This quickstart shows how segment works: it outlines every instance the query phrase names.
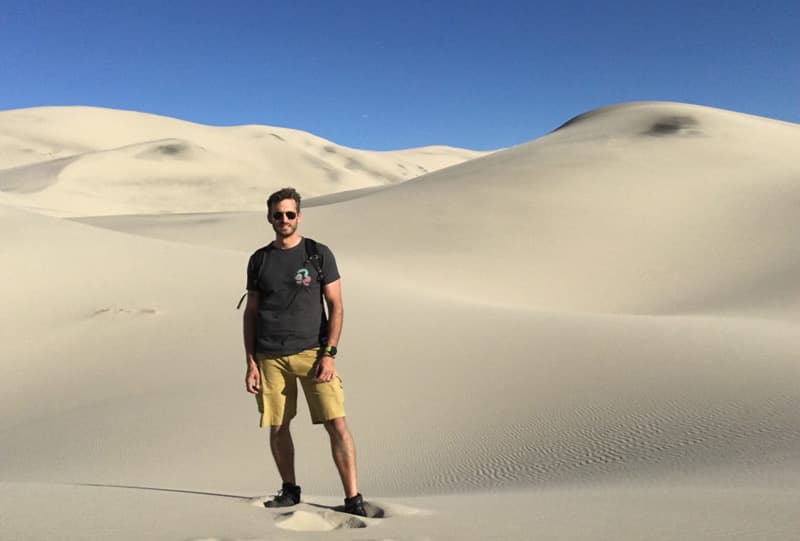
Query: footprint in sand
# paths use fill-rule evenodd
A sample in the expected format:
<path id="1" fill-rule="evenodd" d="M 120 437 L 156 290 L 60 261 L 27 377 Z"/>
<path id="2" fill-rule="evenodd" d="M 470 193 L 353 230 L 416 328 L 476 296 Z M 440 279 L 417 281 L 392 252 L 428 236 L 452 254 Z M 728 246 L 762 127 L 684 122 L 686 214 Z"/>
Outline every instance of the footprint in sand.
<path id="1" fill-rule="evenodd" d="M 142 308 L 120 307 L 114 306 L 112 307 L 105 307 L 96 309 L 92 315 L 92 317 L 96 317 L 110 315 L 156 315 L 159 313 L 157 309 L 153 308 Z"/>
<path id="2" fill-rule="evenodd" d="M 341 529 L 367 528 L 367 523 L 360 517 L 346 514 L 329 510 L 318 511 L 299 510 L 282 514 L 276 517 L 276 526 L 282 529 L 297 531 L 327 531 Z"/>
<path id="3" fill-rule="evenodd" d="M 428 516 L 432 512 L 399 504 L 379 504 L 372 502 L 363 502 L 368 517 L 360 517 L 348 514 L 343 512 L 343 506 L 330 506 L 312 503 L 306 501 L 289 511 L 278 512 L 275 516 L 275 523 L 278 528 L 295 531 L 329 531 L 341 529 L 351 529 L 364 528 L 376 523 L 376 519 L 381 519 L 399 516 Z M 248 500 L 251 506 L 263 508 L 263 504 L 268 498 L 261 497 Z"/>

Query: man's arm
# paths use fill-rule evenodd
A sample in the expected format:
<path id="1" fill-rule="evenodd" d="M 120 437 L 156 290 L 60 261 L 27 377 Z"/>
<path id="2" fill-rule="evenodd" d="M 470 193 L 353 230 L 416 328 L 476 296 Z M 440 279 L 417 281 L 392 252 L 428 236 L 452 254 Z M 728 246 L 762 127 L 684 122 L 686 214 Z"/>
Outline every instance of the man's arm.
<path id="1" fill-rule="evenodd" d="M 343 307 L 341 287 L 341 279 L 336 280 L 323 286 L 323 293 L 326 304 L 328 308 L 328 345 L 337 346 L 341 335 L 343 324 Z M 328 355 L 323 355 L 320 360 L 315 381 L 324 382 L 331 381 L 336 373 L 334 358 Z"/>
<path id="2" fill-rule="evenodd" d="M 243 320 L 243 335 L 246 358 L 247 369 L 246 376 L 246 387 L 248 392 L 255 394 L 260 388 L 260 373 L 257 366 L 255 356 L 255 349 L 257 325 L 257 317 L 259 302 L 259 291 L 248 291 L 247 296 L 247 302 L 244 313 Z"/>
<path id="3" fill-rule="evenodd" d="M 338 346 L 343 324 L 343 308 L 341 286 L 341 279 L 339 279 L 323 286 L 323 293 L 328 310 L 328 315 L 329 319 L 328 326 L 328 344 L 332 346 Z"/>

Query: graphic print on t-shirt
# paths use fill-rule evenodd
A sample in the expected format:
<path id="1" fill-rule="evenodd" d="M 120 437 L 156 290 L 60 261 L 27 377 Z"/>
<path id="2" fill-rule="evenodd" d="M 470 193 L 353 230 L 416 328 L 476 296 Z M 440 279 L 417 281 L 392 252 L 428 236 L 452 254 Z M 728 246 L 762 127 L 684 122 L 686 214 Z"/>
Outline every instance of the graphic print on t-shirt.
<path id="1" fill-rule="evenodd" d="M 310 286 L 312 281 L 309 272 L 306 268 L 301 268 L 296 272 L 295 277 L 295 282 L 297 285 L 301 285 L 306 287 Z"/>

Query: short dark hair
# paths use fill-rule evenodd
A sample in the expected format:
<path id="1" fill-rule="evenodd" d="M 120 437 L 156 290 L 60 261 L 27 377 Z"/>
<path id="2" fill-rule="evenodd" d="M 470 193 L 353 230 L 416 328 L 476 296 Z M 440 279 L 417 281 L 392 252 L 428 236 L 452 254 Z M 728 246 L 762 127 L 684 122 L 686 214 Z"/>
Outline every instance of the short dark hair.
<path id="1" fill-rule="evenodd" d="M 267 200 L 267 211 L 271 212 L 273 206 L 279 202 L 286 199 L 293 199 L 296 203 L 297 211 L 300 212 L 301 200 L 300 194 L 292 187 L 286 187 L 271 194 Z"/>

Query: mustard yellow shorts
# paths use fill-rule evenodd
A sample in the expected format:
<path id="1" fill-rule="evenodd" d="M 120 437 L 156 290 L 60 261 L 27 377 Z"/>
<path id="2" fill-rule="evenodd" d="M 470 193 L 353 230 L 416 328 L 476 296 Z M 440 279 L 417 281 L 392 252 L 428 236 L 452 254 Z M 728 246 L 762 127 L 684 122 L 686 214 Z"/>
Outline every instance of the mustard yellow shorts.
<path id="1" fill-rule="evenodd" d="M 319 424 L 329 420 L 345 416 L 343 384 L 337 374 L 331 382 L 317 383 L 313 381 L 320 349 L 314 348 L 290 355 L 278 356 L 257 353 L 256 358 L 261 377 L 261 390 L 256 395 L 258 409 L 261 414 L 260 427 L 283 425 L 295 417 L 297 410 L 297 379 L 301 383 L 311 415 L 312 423 Z"/>

